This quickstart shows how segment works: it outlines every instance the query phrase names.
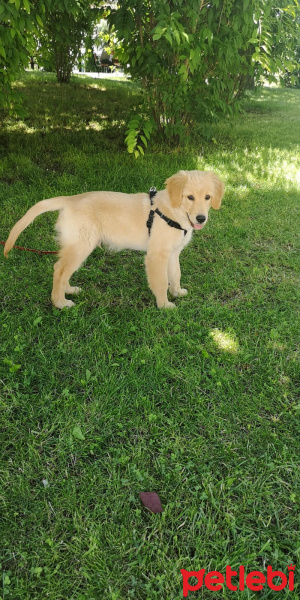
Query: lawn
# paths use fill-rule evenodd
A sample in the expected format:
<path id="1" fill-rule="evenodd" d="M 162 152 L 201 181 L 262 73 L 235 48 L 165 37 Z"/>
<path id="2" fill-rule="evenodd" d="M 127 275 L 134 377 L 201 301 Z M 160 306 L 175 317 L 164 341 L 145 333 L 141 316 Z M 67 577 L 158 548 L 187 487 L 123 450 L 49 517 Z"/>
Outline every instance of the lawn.
<path id="1" fill-rule="evenodd" d="M 227 184 L 222 210 L 210 213 L 209 225 L 195 235 L 181 256 L 182 283 L 189 291 L 173 311 L 157 310 L 145 277 L 143 253 L 126 251 L 117 254 L 98 248 L 72 279 L 84 289 L 73 309 L 60 311 L 51 307 L 50 298 L 54 257 L 15 250 L 1 264 L 0 526 L 2 581 L 1 598 L 11 600 L 178 600 L 183 597 L 181 569 L 225 572 L 226 566 L 267 572 L 267 565 L 288 574 L 287 565 L 300 563 L 299 519 L 300 393 L 299 358 L 299 248 L 300 90 L 263 88 L 246 99 L 245 112 L 236 119 L 209 126 L 200 123 L 184 147 L 168 148 L 153 145 L 144 158 L 135 159 L 127 153 L 123 143 L 127 117 L 139 100 L 139 89 L 132 82 L 76 77 L 69 86 L 56 84 L 51 74 L 27 75 L 17 84 L 24 94 L 28 116 L 18 120 L 2 115 L 0 177 L 1 218 L 0 239 L 5 240 L 11 227 L 33 203 L 51 196 L 103 189 L 131 192 L 162 188 L 166 178 L 180 169 L 214 169 Z M 23 246 L 47 250 L 57 249 L 53 229 L 55 215 L 48 212 L 23 232 L 17 243 Z M 189 598 L 257 598 L 257 591 L 210 591 L 204 587 L 198 592 L 189 592 Z M 157 491 L 165 511 L 161 514 L 148 513 L 139 500 L 140 491 Z M 283 591 L 279 597 L 300 599 L 296 565 L 295 592 Z M 259 598 L 279 598 L 265 583 Z"/>

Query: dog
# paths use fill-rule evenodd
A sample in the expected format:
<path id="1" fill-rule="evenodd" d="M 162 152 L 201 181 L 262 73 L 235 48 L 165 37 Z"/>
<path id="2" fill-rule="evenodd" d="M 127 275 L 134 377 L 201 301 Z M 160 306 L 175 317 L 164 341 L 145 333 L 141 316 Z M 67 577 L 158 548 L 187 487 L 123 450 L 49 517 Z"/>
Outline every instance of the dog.
<path id="1" fill-rule="evenodd" d="M 219 209 L 224 192 L 224 184 L 214 172 L 181 170 L 166 180 L 164 190 L 156 192 L 155 188 L 148 193 L 127 194 L 120 192 L 105 191 L 84 193 L 72 196 L 61 196 L 41 201 L 31 207 L 21 219 L 14 225 L 5 244 L 4 253 L 6 257 L 20 234 L 37 216 L 49 211 L 60 211 L 56 226 L 60 248 L 59 259 L 54 266 L 53 287 L 51 297 L 53 305 L 60 309 L 73 306 L 73 302 L 65 297 L 65 294 L 78 294 L 81 288 L 70 286 L 69 279 L 96 247 L 103 245 L 114 250 L 134 249 L 146 252 L 145 262 L 148 284 L 155 297 L 158 308 L 172 308 L 176 305 L 168 300 L 168 290 L 173 297 L 185 296 L 188 291 L 180 285 L 181 275 L 179 257 L 182 250 L 190 241 L 194 230 L 200 230 L 207 224 L 209 208 Z"/>

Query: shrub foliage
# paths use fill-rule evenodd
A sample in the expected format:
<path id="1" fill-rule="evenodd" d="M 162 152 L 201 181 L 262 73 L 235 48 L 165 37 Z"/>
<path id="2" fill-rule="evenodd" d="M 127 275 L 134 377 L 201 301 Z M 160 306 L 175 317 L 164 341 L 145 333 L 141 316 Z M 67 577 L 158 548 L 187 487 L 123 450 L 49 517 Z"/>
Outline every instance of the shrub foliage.
<path id="1" fill-rule="evenodd" d="M 117 8 L 111 11 L 108 17 L 115 30 L 119 43 L 118 56 L 133 77 L 141 82 L 144 92 L 144 109 L 132 119 L 128 131 L 127 142 L 129 151 L 138 151 L 138 144 L 145 144 L 145 133 L 154 130 L 170 138 L 181 139 L 197 120 L 214 118 L 219 115 L 232 114 L 240 109 L 240 101 L 246 89 L 254 85 L 263 74 L 272 82 L 276 73 L 292 67 L 291 56 L 296 34 L 295 19 L 297 7 L 289 4 L 289 0 L 281 0 L 280 7 L 274 8 L 272 0 L 214 0 L 213 4 L 200 0 L 187 1 L 183 0 L 148 0 L 144 2 L 132 0 L 122 0 Z M 284 44 L 279 43 L 284 37 Z"/>

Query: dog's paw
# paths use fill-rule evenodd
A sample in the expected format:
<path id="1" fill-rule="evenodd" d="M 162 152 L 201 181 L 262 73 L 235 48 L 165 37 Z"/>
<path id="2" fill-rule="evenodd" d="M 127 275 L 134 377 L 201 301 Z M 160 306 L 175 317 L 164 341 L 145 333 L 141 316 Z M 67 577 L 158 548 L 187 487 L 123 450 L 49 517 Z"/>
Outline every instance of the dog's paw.
<path id="1" fill-rule="evenodd" d="M 54 305 L 56 308 L 61 309 L 66 308 L 70 308 L 75 305 L 73 301 L 65 299 L 65 300 L 59 302 L 55 302 Z"/>
<path id="2" fill-rule="evenodd" d="M 65 304 L 64 304 L 63 308 L 70 308 L 76 305 L 75 304 L 74 302 L 70 300 L 66 300 Z"/>
<path id="3" fill-rule="evenodd" d="M 69 286 L 66 291 L 67 294 L 79 294 L 82 290 L 82 288 L 75 286 L 76 287 Z"/>
<path id="4" fill-rule="evenodd" d="M 176 305 L 173 303 L 168 301 L 166 302 L 165 302 L 163 306 L 162 306 L 158 308 L 163 308 L 172 309 L 176 308 Z"/>
<path id="5" fill-rule="evenodd" d="M 180 288 L 176 290 L 172 288 L 169 289 L 171 295 L 175 297 L 179 297 L 187 295 L 188 291 L 184 288 Z"/>
<path id="6" fill-rule="evenodd" d="M 183 288 L 180 288 L 177 292 L 177 294 L 176 295 L 180 297 L 183 296 L 187 295 L 188 292 L 187 289 Z"/>

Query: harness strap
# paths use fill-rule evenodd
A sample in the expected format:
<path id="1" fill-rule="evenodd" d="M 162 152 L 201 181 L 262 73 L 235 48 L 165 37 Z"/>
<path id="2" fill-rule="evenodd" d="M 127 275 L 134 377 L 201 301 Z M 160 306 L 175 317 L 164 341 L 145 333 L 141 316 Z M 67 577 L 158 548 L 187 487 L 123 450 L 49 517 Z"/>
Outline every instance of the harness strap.
<path id="1" fill-rule="evenodd" d="M 150 210 L 150 211 L 146 225 L 148 229 L 149 237 L 150 237 L 151 230 L 154 218 L 155 212 L 155 210 Z"/>
<path id="2" fill-rule="evenodd" d="M 177 229 L 184 231 L 184 235 L 188 234 L 187 233 L 187 230 L 181 227 L 181 225 L 177 222 L 170 219 L 160 212 L 158 208 L 155 211 L 168 225 Z"/>
<path id="3" fill-rule="evenodd" d="M 187 234 L 187 230 L 181 227 L 181 225 L 177 222 L 167 217 L 157 208 L 155 210 L 151 209 L 149 213 L 149 216 L 146 225 L 148 229 L 149 235 L 150 237 L 151 229 L 152 227 L 155 214 L 157 214 L 170 226 L 183 231 L 185 236 Z M 149 191 L 150 203 L 152 207 L 154 203 L 153 199 L 157 193 L 157 191 L 155 187 L 151 187 Z"/>
<path id="4" fill-rule="evenodd" d="M 150 210 L 150 211 L 146 225 L 148 229 L 149 237 L 150 235 L 152 226 L 154 218 L 155 212 L 155 210 Z M 154 204 L 153 198 L 156 196 L 157 192 L 156 186 L 155 188 L 154 186 L 150 188 L 149 192 L 150 202 L 151 206 L 155 205 Z"/>

